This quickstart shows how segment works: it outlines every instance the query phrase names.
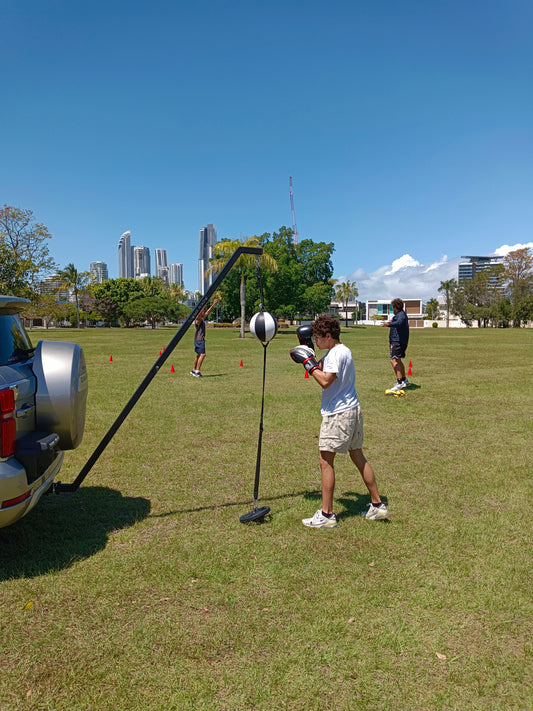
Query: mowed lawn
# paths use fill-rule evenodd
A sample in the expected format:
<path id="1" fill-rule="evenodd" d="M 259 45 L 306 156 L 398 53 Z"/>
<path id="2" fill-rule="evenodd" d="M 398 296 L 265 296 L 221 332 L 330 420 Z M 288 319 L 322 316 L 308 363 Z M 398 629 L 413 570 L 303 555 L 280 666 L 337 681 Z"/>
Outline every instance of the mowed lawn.
<path id="1" fill-rule="evenodd" d="M 412 362 L 414 385 L 402 399 L 383 395 L 394 382 L 388 358 L 387 331 L 376 326 L 344 330 L 340 338 L 353 350 L 365 423 L 365 449 L 392 515 L 388 522 L 368 522 L 360 516 L 369 498 L 348 457 L 338 457 L 335 507 L 340 522 L 335 530 L 308 530 L 300 522 L 320 506 L 318 451 L 320 389 L 288 355 L 297 341 L 294 329 L 280 332 L 268 347 L 259 505 L 271 506 L 271 515 L 261 524 L 241 524 L 238 517 L 251 511 L 261 402 L 263 346 L 249 334 L 241 341 L 234 330 L 208 329 L 204 379 L 192 379 L 192 330 L 185 335 L 76 493 L 46 496 L 31 514 L 11 528 L 1 529 L 0 708 L 63 711 L 219 710 L 428 709 L 533 709 L 531 518 L 533 330 L 412 330 L 407 360 Z M 74 340 L 83 344 L 90 376 L 86 435 L 79 449 L 66 454 L 60 481 L 72 481 L 174 334 L 174 330 L 96 330 L 31 332 L 34 345 L 40 338 Z"/>

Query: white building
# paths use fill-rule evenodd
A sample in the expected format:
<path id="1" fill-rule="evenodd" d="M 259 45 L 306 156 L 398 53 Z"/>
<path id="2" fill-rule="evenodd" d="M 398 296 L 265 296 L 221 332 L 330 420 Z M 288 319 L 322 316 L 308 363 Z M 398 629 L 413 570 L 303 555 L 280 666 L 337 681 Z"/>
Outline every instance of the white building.
<path id="1" fill-rule="evenodd" d="M 131 232 L 126 230 L 122 235 L 119 241 L 118 246 L 119 278 L 131 278 L 134 276 L 133 257 L 133 250 L 131 244 Z"/>
<path id="2" fill-rule="evenodd" d="M 133 249 L 133 258 L 134 278 L 140 279 L 151 275 L 150 256 L 150 251 L 148 247 L 140 246 L 135 246 Z"/>
<path id="3" fill-rule="evenodd" d="M 102 283 L 109 279 L 108 272 L 108 268 L 106 263 L 99 261 L 90 263 L 90 274 L 94 277 L 94 281 L 98 283 Z"/>

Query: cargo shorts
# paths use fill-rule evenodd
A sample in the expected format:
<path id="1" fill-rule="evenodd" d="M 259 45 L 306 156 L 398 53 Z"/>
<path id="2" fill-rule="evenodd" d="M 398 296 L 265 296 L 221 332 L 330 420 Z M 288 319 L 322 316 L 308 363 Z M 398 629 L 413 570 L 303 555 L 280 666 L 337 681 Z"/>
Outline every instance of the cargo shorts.
<path id="1" fill-rule="evenodd" d="M 363 417 L 359 404 L 355 409 L 344 411 L 336 414 L 323 416 L 319 438 L 319 450 L 338 453 L 346 453 L 351 450 L 362 449 L 363 441 Z"/>

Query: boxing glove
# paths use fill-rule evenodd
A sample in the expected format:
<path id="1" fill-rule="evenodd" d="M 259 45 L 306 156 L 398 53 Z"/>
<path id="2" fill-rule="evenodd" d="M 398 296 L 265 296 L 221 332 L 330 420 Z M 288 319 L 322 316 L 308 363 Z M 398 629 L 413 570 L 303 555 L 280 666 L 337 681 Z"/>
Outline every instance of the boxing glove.
<path id="1" fill-rule="evenodd" d="M 301 363 L 308 372 L 311 373 L 319 367 L 315 357 L 314 351 L 306 345 L 301 345 L 294 348 L 290 351 L 290 355 L 293 360 L 298 363 Z"/>
<path id="2" fill-rule="evenodd" d="M 296 331 L 299 342 L 302 345 L 304 345 L 310 348 L 314 351 L 314 346 L 312 338 L 311 326 L 307 325 L 303 325 L 298 327 Z"/>

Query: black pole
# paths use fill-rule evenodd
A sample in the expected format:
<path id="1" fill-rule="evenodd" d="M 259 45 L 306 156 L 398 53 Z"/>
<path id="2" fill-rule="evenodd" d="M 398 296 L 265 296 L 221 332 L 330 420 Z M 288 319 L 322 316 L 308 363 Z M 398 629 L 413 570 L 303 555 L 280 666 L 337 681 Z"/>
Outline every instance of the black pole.
<path id="1" fill-rule="evenodd" d="M 76 491 L 129 414 L 162 366 L 198 315 L 201 310 L 209 300 L 238 258 L 243 254 L 251 254 L 260 255 L 264 252 L 262 248 L 246 247 L 239 247 L 228 260 L 222 270 L 206 293 L 191 312 L 182 326 L 174 336 L 165 350 L 158 358 L 139 386 L 100 442 L 72 484 L 57 482 L 53 488 L 56 493 L 67 491 Z"/>
<path id="2" fill-rule="evenodd" d="M 268 344 L 263 344 L 264 351 L 263 374 L 262 399 L 258 443 L 256 462 L 256 466 L 254 487 L 254 491 L 253 495 L 254 499 L 254 508 L 257 508 L 258 495 L 259 491 L 260 468 L 261 460 L 262 439 L 263 429 L 264 397 L 265 387 L 266 359 L 266 349 Z"/>

